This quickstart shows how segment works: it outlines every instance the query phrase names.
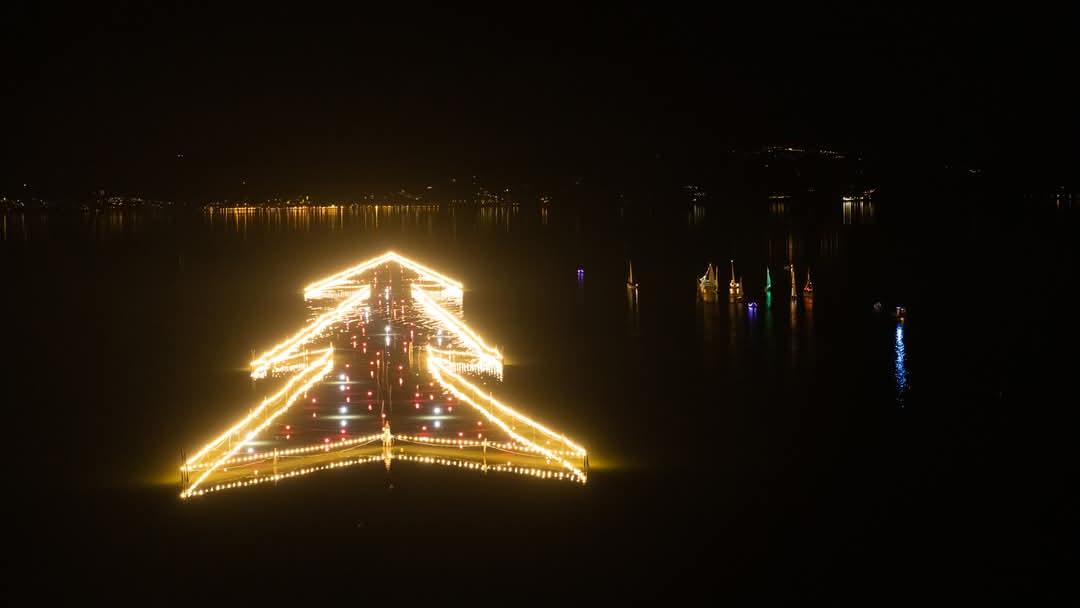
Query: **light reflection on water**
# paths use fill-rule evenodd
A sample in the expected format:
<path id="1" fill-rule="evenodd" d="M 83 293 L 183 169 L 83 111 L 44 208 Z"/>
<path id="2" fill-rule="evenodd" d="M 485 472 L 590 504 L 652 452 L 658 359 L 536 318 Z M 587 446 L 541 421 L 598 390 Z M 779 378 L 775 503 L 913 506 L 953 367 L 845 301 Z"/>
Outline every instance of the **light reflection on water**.
<path id="1" fill-rule="evenodd" d="M 862 224 L 871 224 L 875 223 L 875 207 L 873 201 L 863 200 L 855 200 L 853 201 L 843 201 L 842 206 L 843 224 L 847 225 Z"/>
<path id="2" fill-rule="evenodd" d="M 905 330 L 904 322 L 897 322 L 895 333 L 895 343 L 894 347 L 895 357 L 895 367 L 896 399 L 899 406 L 904 407 L 906 395 L 908 387 L 906 363 Z"/>

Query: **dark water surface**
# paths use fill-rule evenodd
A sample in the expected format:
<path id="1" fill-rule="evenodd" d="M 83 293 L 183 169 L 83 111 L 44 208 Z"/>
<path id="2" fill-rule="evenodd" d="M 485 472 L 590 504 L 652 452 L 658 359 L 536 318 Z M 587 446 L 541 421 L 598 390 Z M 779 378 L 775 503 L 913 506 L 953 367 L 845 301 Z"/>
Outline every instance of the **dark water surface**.
<path id="1" fill-rule="evenodd" d="M 642 602 L 680 592 L 756 601 L 806 597 L 875 603 L 941 596 L 966 600 L 1058 595 L 1055 589 L 1076 549 L 1075 457 L 1071 383 L 1076 329 L 1069 300 L 1076 270 L 1076 213 L 1037 202 L 990 208 L 959 201 L 810 204 L 789 200 L 748 202 L 734 211 L 390 208 L 331 211 L 5 215 L 0 242 L 8 325 L 10 470 L 18 507 L 16 564 L 25 581 L 66 581 L 43 592 L 139 595 L 147 599 L 205 601 L 224 587 L 236 595 L 344 595 L 367 601 L 377 594 L 418 601 L 626 598 Z M 176 498 L 178 450 L 198 446 L 257 401 L 244 366 L 253 354 L 296 330 L 307 318 L 301 290 L 305 283 L 391 248 L 465 282 L 465 319 L 507 355 L 505 381 L 497 394 L 588 446 L 593 467 L 587 486 L 395 465 L 392 490 L 382 468 L 349 469 L 183 503 Z M 774 284 L 772 303 L 753 313 L 739 304 L 700 302 L 693 283 L 708 262 L 719 263 L 724 284 L 731 257 L 750 292 L 760 293 L 767 264 Z M 811 306 L 789 304 L 785 264 L 794 259 L 800 287 L 809 266 L 817 289 Z M 640 287 L 636 309 L 629 306 L 624 283 L 630 258 Z M 873 302 L 908 307 L 906 324 L 872 311 Z"/>

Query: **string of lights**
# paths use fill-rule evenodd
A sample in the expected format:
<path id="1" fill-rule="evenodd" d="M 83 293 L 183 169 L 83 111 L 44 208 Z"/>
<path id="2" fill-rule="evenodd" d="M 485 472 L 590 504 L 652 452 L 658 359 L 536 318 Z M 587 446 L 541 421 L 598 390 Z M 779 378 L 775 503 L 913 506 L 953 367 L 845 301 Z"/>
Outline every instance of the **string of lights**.
<path id="1" fill-rule="evenodd" d="M 272 459 L 275 455 L 280 458 L 287 457 L 319 451 L 326 451 L 327 443 L 318 443 L 302 447 L 278 450 L 258 452 L 245 456 L 232 458 L 222 463 L 224 465 L 234 465 Z M 382 433 L 353 438 L 345 438 L 333 443 L 335 449 L 344 446 L 357 447 L 382 439 Z M 196 463 L 191 465 L 185 465 L 182 469 L 189 472 L 204 469 L 211 465 L 207 463 Z"/>
<path id="2" fill-rule="evenodd" d="M 304 295 L 305 299 L 310 299 L 322 297 L 324 291 L 339 285 L 346 281 L 351 277 L 362 273 L 390 260 L 392 252 L 387 252 L 329 276 L 321 279 L 308 285 L 305 289 Z"/>
<path id="3" fill-rule="evenodd" d="M 263 378 L 272 365 L 290 358 L 300 346 L 310 341 L 332 324 L 342 319 L 347 312 L 369 299 L 371 292 L 370 286 L 367 286 L 345 300 L 332 310 L 318 317 L 304 328 L 288 339 L 276 345 L 259 357 L 251 362 L 252 370 L 251 374 L 253 378 Z"/>
<path id="4" fill-rule="evenodd" d="M 419 302 L 427 313 L 442 323 L 452 331 L 464 345 L 474 352 L 479 360 L 481 366 L 490 367 L 497 370 L 498 375 L 502 375 L 502 365 L 503 357 L 499 350 L 487 345 L 479 335 L 443 308 L 421 288 L 415 285 L 411 289 L 414 300 Z"/>
<path id="5" fill-rule="evenodd" d="M 542 454 L 526 445 L 509 442 L 502 443 L 479 440 L 452 438 L 445 438 L 405 435 L 394 435 L 395 441 L 402 441 L 425 444 L 446 445 L 469 447 L 485 447 L 513 452 L 515 451 L 528 452 L 535 454 Z M 556 450 L 548 448 L 551 453 L 566 456 L 582 456 L 578 452 L 567 450 Z"/>
<path id="6" fill-rule="evenodd" d="M 263 400 L 253 411 L 202 448 L 180 468 L 185 473 L 202 471 L 181 493 L 182 498 L 289 478 L 331 468 L 382 460 L 389 466 L 391 459 L 512 473 L 543 478 L 572 479 L 585 483 L 588 475 L 567 458 L 582 459 L 587 469 L 587 453 L 581 446 L 501 403 L 461 376 L 459 372 L 484 372 L 502 374 L 502 352 L 486 344 L 479 335 L 435 300 L 429 286 L 413 281 L 410 293 L 430 317 L 451 331 L 468 351 L 428 347 L 427 366 L 434 379 L 449 393 L 477 411 L 512 438 L 504 442 L 474 439 L 435 437 L 391 434 L 387 425 L 383 433 L 349 438 L 281 450 L 272 450 L 238 456 L 237 452 L 292 406 L 303 395 L 333 371 L 333 347 L 301 353 L 300 349 L 334 324 L 342 321 L 348 312 L 371 298 L 372 285 L 363 285 L 329 311 L 317 317 L 304 328 L 251 362 L 253 378 L 264 377 L 269 370 L 301 367 L 276 394 Z M 423 281 L 440 285 L 445 293 L 461 298 L 463 284 L 391 251 L 306 286 L 305 298 L 322 297 L 325 290 L 341 288 L 355 276 L 391 260 L 419 274 Z M 383 455 L 341 460 L 278 474 L 279 459 L 315 457 L 318 451 L 344 453 L 381 439 L 384 443 Z M 391 452 L 389 448 L 395 440 L 431 447 L 481 448 L 486 451 L 483 462 Z M 259 475 L 255 469 L 253 478 L 209 485 L 207 480 L 218 470 L 228 471 L 228 466 L 244 468 L 265 463 L 272 458 L 276 467 L 273 475 Z M 556 463 L 566 471 L 514 465 L 509 459 L 505 464 L 488 464 L 486 452 L 487 447 L 520 457 L 543 457 L 547 463 Z M 545 437 L 544 446 L 516 432 L 518 423 Z M 290 363 L 304 356 L 304 364 Z M 319 356 L 313 363 L 306 363 L 310 356 Z M 223 447 L 233 437 L 240 440 Z M 212 460 L 206 457 L 212 452 L 218 452 Z M 551 445 L 553 441 L 566 449 Z"/>
<path id="7" fill-rule="evenodd" d="M 333 349 L 326 351 L 322 357 L 302 372 L 293 377 L 284 390 L 301 378 L 306 378 L 306 382 L 292 393 L 279 408 L 268 414 L 264 420 L 246 434 L 245 440 L 249 440 L 256 436 L 279 416 L 289 409 L 296 400 L 324 377 L 333 370 Z M 186 498 L 215 470 L 236 453 L 245 443 L 238 442 L 234 446 L 203 471 L 204 472 L 181 493 L 181 497 Z M 255 416 L 273 402 L 268 400 L 230 430 L 240 429 L 253 420 Z M 191 464 L 198 461 L 212 446 L 207 446 L 198 453 L 199 458 L 192 459 L 187 464 Z M 234 433 L 226 432 L 223 437 L 227 437 Z M 218 444 L 224 440 L 219 437 Z"/>
<path id="8" fill-rule="evenodd" d="M 516 466 L 509 464 L 485 464 L 473 461 L 406 454 L 391 454 L 389 459 L 424 464 L 430 464 L 489 472 L 505 473 L 554 480 L 574 480 L 584 483 L 584 480 L 562 471 Z M 246 479 L 213 485 L 195 490 L 188 497 L 195 497 L 222 491 L 287 480 L 322 471 L 336 469 L 385 460 L 385 455 L 370 455 L 346 460 L 339 460 L 324 464 L 281 473 L 266 475 L 257 475 Z"/>
<path id="9" fill-rule="evenodd" d="M 223 443 L 230 437 L 236 435 L 272 403 L 280 399 L 291 390 L 294 385 L 309 372 L 319 367 L 320 363 L 333 353 L 333 349 L 327 349 L 321 358 L 309 365 L 303 370 L 292 377 L 277 393 L 263 400 L 259 406 L 252 410 L 249 414 L 213 440 L 205 445 L 184 463 L 189 466 L 201 460 L 203 456 Z"/>
<path id="10" fill-rule="evenodd" d="M 587 475 L 571 462 L 542 446 L 531 441 L 518 433 L 509 425 L 487 408 L 481 405 L 464 391 L 469 390 L 496 407 L 505 414 L 550 437 L 558 440 L 584 458 L 586 454 L 584 449 L 558 434 L 507 407 L 490 397 L 484 397 L 479 389 L 451 370 L 435 356 L 428 354 L 428 367 L 437 381 L 460 401 L 464 402 L 483 414 L 487 419 L 498 426 L 517 441 L 528 446 L 560 464 L 584 482 Z"/>
<path id="11" fill-rule="evenodd" d="M 392 251 L 387 252 L 310 284 L 305 289 L 305 299 L 321 297 L 324 291 L 338 286 L 355 276 L 363 273 L 381 264 L 388 262 L 394 262 L 415 272 L 428 281 L 437 283 L 447 290 L 454 291 L 459 298 L 464 288 L 464 284 Z"/>
<path id="12" fill-rule="evenodd" d="M 549 479 L 570 479 L 585 483 L 585 478 L 560 471 L 540 469 L 533 467 L 523 467 L 510 464 L 485 464 L 478 462 L 445 458 L 404 454 L 393 454 L 392 459 L 428 464 L 435 464 L 469 469 L 511 473 Z"/>
<path id="13" fill-rule="evenodd" d="M 252 478 L 210 486 L 202 489 L 192 489 L 185 497 L 200 496 L 214 492 L 243 487 L 247 487 L 272 481 L 276 482 L 330 469 L 341 468 L 376 461 L 384 459 L 382 455 L 368 456 L 342 461 L 336 461 L 322 465 L 304 468 L 283 473 L 252 477 Z"/>
<path id="14" fill-rule="evenodd" d="M 587 453 L 584 448 L 571 441 L 569 438 L 546 427 L 496 400 L 490 395 L 458 374 L 449 369 L 446 362 L 429 354 L 429 369 L 434 366 L 437 371 L 445 373 L 458 383 L 474 393 L 481 399 L 486 401 L 505 414 L 545 435 L 550 439 L 562 443 L 577 455 L 583 456 Z M 446 382 L 440 373 L 435 377 L 444 387 L 455 388 L 452 384 Z M 530 441 L 524 442 L 527 446 L 535 446 L 546 454 L 551 450 L 539 446 Z M 486 412 L 485 408 L 478 406 Z"/>

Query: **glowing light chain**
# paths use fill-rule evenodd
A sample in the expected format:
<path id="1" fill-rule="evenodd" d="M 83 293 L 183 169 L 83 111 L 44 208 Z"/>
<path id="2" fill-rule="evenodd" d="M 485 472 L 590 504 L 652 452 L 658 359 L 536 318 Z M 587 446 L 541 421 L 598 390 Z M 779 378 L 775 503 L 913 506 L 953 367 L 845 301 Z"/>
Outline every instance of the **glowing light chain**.
<path id="1" fill-rule="evenodd" d="M 305 299 L 321 297 L 324 290 L 340 285 L 351 277 L 360 274 L 390 260 L 391 252 L 387 252 L 349 268 L 319 280 L 308 285 L 305 289 L 304 295 Z"/>
<path id="2" fill-rule="evenodd" d="M 546 479 L 563 480 L 574 480 L 584 484 L 584 480 L 566 472 L 530 467 L 515 466 L 511 464 L 484 464 L 480 462 L 405 454 L 390 454 L 391 460 L 398 460 L 423 464 L 433 464 L 481 471 L 507 473 Z M 282 473 L 257 476 L 252 478 L 213 485 L 193 491 L 190 497 L 201 496 L 211 493 L 290 479 L 322 471 L 341 468 L 385 460 L 385 456 L 380 454 L 360 457 L 352 459 L 335 461 L 321 465 L 303 468 Z"/>
<path id="3" fill-rule="evenodd" d="M 426 280 L 440 284 L 446 289 L 462 292 L 465 286 L 460 282 L 455 280 L 392 251 L 385 253 L 310 284 L 305 289 L 305 299 L 320 297 L 325 290 L 337 287 L 352 277 L 365 272 L 381 264 L 388 262 L 394 262 L 415 272 Z"/>
<path id="4" fill-rule="evenodd" d="M 587 476 L 574 464 L 547 448 L 533 442 L 518 433 L 490 410 L 474 400 L 462 390 L 462 386 L 478 395 L 482 395 L 481 390 L 451 370 L 435 356 L 428 354 L 428 367 L 437 381 L 457 398 L 481 412 L 487 419 L 501 428 L 510 436 L 520 443 L 527 445 L 550 459 L 556 461 L 584 482 Z M 565 437 L 554 432 L 509 408 L 490 397 L 480 397 L 502 412 L 551 438 L 561 442 L 583 458 L 586 456 L 586 451 Z"/>
<path id="5" fill-rule="evenodd" d="M 491 357 L 480 358 L 475 352 L 464 350 L 446 350 L 433 347 L 429 344 L 426 348 L 453 366 L 458 373 L 481 374 L 489 374 L 500 380 L 502 379 L 503 370 L 502 363 Z"/>
<path id="6" fill-rule="evenodd" d="M 352 448 L 359 447 L 383 439 L 383 434 L 379 433 L 365 436 L 338 440 L 330 443 L 321 442 L 302 447 L 281 450 L 260 452 L 240 457 L 232 457 L 221 464 L 231 466 L 271 460 L 275 455 L 279 458 L 308 454 L 315 452 L 338 451 L 345 447 Z M 463 448 L 481 448 L 485 447 L 496 450 L 542 454 L 529 446 L 512 442 L 497 442 L 456 438 L 443 438 L 397 434 L 392 436 L 393 440 L 427 445 L 433 447 L 447 446 Z M 212 465 L 208 463 L 196 463 L 191 465 L 184 465 L 180 469 L 190 472 L 207 468 Z M 564 456 L 581 456 L 577 451 L 549 449 L 552 453 Z"/>
<path id="7" fill-rule="evenodd" d="M 296 389 L 278 409 L 270 414 L 257 426 L 246 434 L 246 438 L 254 437 L 264 429 L 279 416 L 288 410 L 295 401 L 325 376 L 333 370 L 333 349 L 326 352 L 319 360 L 291 379 L 283 391 L 287 391 L 298 379 L 308 376 L 306 381 L 300 388 Z M 243 446 L 243 442 L 238 442 L 235 446 L 228 450 L 210 466 L 205 469 L 202 474 L 181 493 L 182 498 L 188 497 L 209 475 L 237 452 Z M 253 420 L 255 416 L 267 407 L 273 400 L 266 400 L 263 404 L 230 430 L 240 429 Z M 191 465 L 210 449 L 205 448 L 199 452 L 198 457 L 190 460 L 186 464 Z M 225 438 L 233 433 L 227 432 Z"/>
<path id="8" fill-rule="evenodd" d="M 382 455 L 376 455 L 341 461 L 336 461 L 322 465 L 300 469 L 283 473 L 260 476 L 249 479 L 209 486 L 204 489 L 193 490 L 185 497 L 202 496 L 208 493 L 217 492 L 229 489 L 251 486 L 264 483 L 278 481 L 301 476 L 325 470 L 340 468 L 371 462 L 384 459 Z"/>
<path id="9" fill-rule="evenodd" d="M 231 466 L 270 460 L 275 456 L 282 458 L 316 452 L 339 451 L 344 447 L 354 448 L 383 439 L 383 434 L 379 433 L 360 437 L 342 439 L 328 443 L 322 442 L 295 448 L 258 452 L 240 457 L 233 457 L 223 462 L 222 466 Z M 541 453 L 526 445 L 510 442 L 500 442 L 455 438 L 445 438 L 394 434 L 392 440 L 428 445 L 434 447 L 444 446 L 478 448 L 487 447 L 491 449 L 539 454 Z M 189 472 L 208 468 L 212 463 L 197 463 L 182 466 L 181 470 Z M 580 456 L 579 453 L 569 450 L 550 449 L 551 452 L 563 456 Z"/>
<path id="10" fill-rule="evenodd" d="M 441 285 L 444 289 L 456 292 L 455 295 L 460 296 L 460 292 L 464 289 L 463 283 L 450 278 L 405 257 L 390 251 L 389 253 L 395 261 L 401 265 L 408 268 L 427 280 Z"/>
<path id="11" fill-rule="evenodd" d="M 254 419 L 270 404 L 282 398 L 293 386 L 297 382 L 310 371 L 316 369 L 326 357 L 332 355 L 332 349 L 328 349 L 320 359 L 308 366 L 303 370 L 295 375 L 276 393 L 270 397 L 264 399 L 262 403 L 245 417 L 195 453 L 185 464 L 189 466 L 199 461 L 211 450 L 221 445 L 231 436 L 238 434 L 240 430 Z"/>
<path id="12" fill-rule="evenodd" d="M 357 447 L 362 444 L 373 442 L 382 438 L 382 433 L 360 437 L 340 439 L 329 444 L 323 442 L 301 447 L 282 450 L 259 452 L 241 457 L 234 457 L 222 463 L 222 465 L 234 465 L 263 460 L 272 459 L 276 454 L 279 458 L 319 451 L 326 451 L 329 447 L 336 450 L 345 447 Z M 209 467 L 210 463 L 197 463 L 189 465 L 183 465 L 181 469 L 189 472 Z"/>
<path id="13" fill-rule="evenodd" d="M 342 302 L 332 310 L 318 317 L 301 330 L 288 339 L 276 345 L 256 359 L 251 362 L 252 370 L 251 374 L 252 378 L 263 378 L 273 364 L 295 358 L 297 349 L 314 338 L 335 322 L 339 321 L 351 310 L 369 299 L 371 291 L 370 286 L 366 286 Z"/>
<path id="14" fill-rule="evenodd" d="M 473 392 L 505 414 L 538 431 L 553 440 L 560 442 L 569 448 L 577 455 L 583 456 L 588 452 L 582 447 L 572 442 L 569 438 L 550 429 L 505 405 L 498 401 L 478 387 L 474 385 L 458 374 L 446 368 L 447 362 L 436 357 L 429 355 L 429 370 L 433 365 Z M 446 383 L 440 374 L 436 374 L 436 380 L 443 380 L 443 386 L 451 389 L 456 388 L 451 384 Z M 537 445 L 527 440 L 526 445 L 532 446 Z M 545 451 L 548 448 L 539 448 Z"/>
<path id="15" fill-rule="evenodd" d="M 503 356 L 499 350 L 489 346 L 470 328 L 448 312 L 437 303 L 421 288 L 415 285 L 412 289 L 413 298 L 420 302 L 426 312 L 445 325 L 481 360 L 481 364 L 487 364 L 498 367 L 501 374 Z"/>
<path id="16" fill-rule="evenodd" d="M 318 317 L 292 337 L 272 348 L 251 363 L 254 377 L 263 377 L 275 364 L 321 353 L 319 359 L 293 375 L 282 389 L 267 399 L 240 421 L 201 449 L 180 468 L 187 472 L 202 470 L 201 474 L 181 492 L 181 498 L 301 476 L 318 471 L 376 461 L 393 459 L 529 475 L 542 478 L 572 479 L 585 483 L 588 476 L 563 456 L 587 459 L 584 448 L 497 401 L 454 371 L 489 371 L 494 368 L 501 377 L 502 353 L 488 345 L 471 329 L 433 299 L 427 286 L 414 282 L 411 291 L 427 312 L 451 330 L 470 351 L 465 352 L 428 348 L 428 367 L 437 382 L 457 398 L 480 412 L 514 440 L 504 443 L 432 437 L 382 434 L 236 457 L 236 453 L 333 370 L 333 347 L 305 353 L 298 350 L 371 296 L 371 285 L 362 286 L 332 310 Z M 317 451 L 345 451 L 379 439 L 390 441 L 397 439 L 435 447 L 488 447 L 498 450 L 536 454 L 560 465 L 569 472 L 513 465 L 508 459 L 505 464 L 491 464 L 445 458 L 389 453 L 337 461 L 278 474 L 259 476 L 256 469 L 254 478 L 200 487 L 222 465 L 246 464 L 276 456 L 314 455 Z M 437 283 L 458 298 L 463 291 L 463 284 L 391 251 L 308 285 L 305 289 L 305 298 L 321 297 L 323 290 L 342 287 L 352 277 L 392 260 L 417 273 L 425 281 Z M 272 405 L 286 399 L 240 440 L 211 463 L 203 462 L 204 457 L 231 437 L 236 437 Z M 523 424 L 570 449 L 564 450 L 543 446 L 522 436 L 496 412 Z M 472 356 L 476 363 L 457 360 Z M 479 403 L 486 402 L 495 410 Z"/>
<path id="17" fill-rule="evenodd" d="M 471 469 L 511 473 L 549 479 L 572 479 L 585 484 L 585 478 L 560 471 L 547 470 L 529 467 L 514 466 L 510 464 L 492 464 L 484 465 L 480 462 L 425 456 L 417 456 L 405 454 L 393 454 L 392 459 L 429 464 L 436 464 Z"/>
<path id="18" fill-rule="evenodd" d="M 394 435 L 395 441 L 402 441 L 435 445 L 446 445 L 458 447 L 486 447 L 499 450 L 527 452 L 538 454 L 543 453 L 529 446 L 512 442 L 486 442 L 482 440 L 477 440 L 454 438 L 445 438 L 403 435 Z M 571 450 L 560 450 L 547 448 L 552 453 L 564 456 L 583 456 L 579 452 Z"/>

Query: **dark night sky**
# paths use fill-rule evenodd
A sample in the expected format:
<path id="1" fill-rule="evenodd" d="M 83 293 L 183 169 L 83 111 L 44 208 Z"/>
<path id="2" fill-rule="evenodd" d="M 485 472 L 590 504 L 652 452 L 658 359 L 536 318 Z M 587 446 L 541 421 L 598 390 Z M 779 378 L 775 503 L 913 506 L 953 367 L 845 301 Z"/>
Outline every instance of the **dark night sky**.
<path id="1" fill-rule="evenodd" d="M 5 7 L 5 130 L 3 186 L 30 181 L 49 193 L 83 192 L 97 187 L 169 197 L 192 198 L 235 195 L 243 179 L 252 193 L 299 192 L 336 196 L 470 172 L 531 181 L 578 173 L 619 177 L 659 163 L 689 174 L 706 174 L 721 150 L 775 142 L 833 146 L 884 156 L 1067 165 L 1077 134 L 1068 72 L 1075 59 L 1065 15 L 926 14 L 913 9 L 836 15 L 809 9 L 705 12 L 671 7 L 609 10 L 540 4 L 496 11 L 407 6 L 396 13 L 359 6 L 217 8 L 214 3 L 139 3 L 63 10 L 27 4 Z"/>

